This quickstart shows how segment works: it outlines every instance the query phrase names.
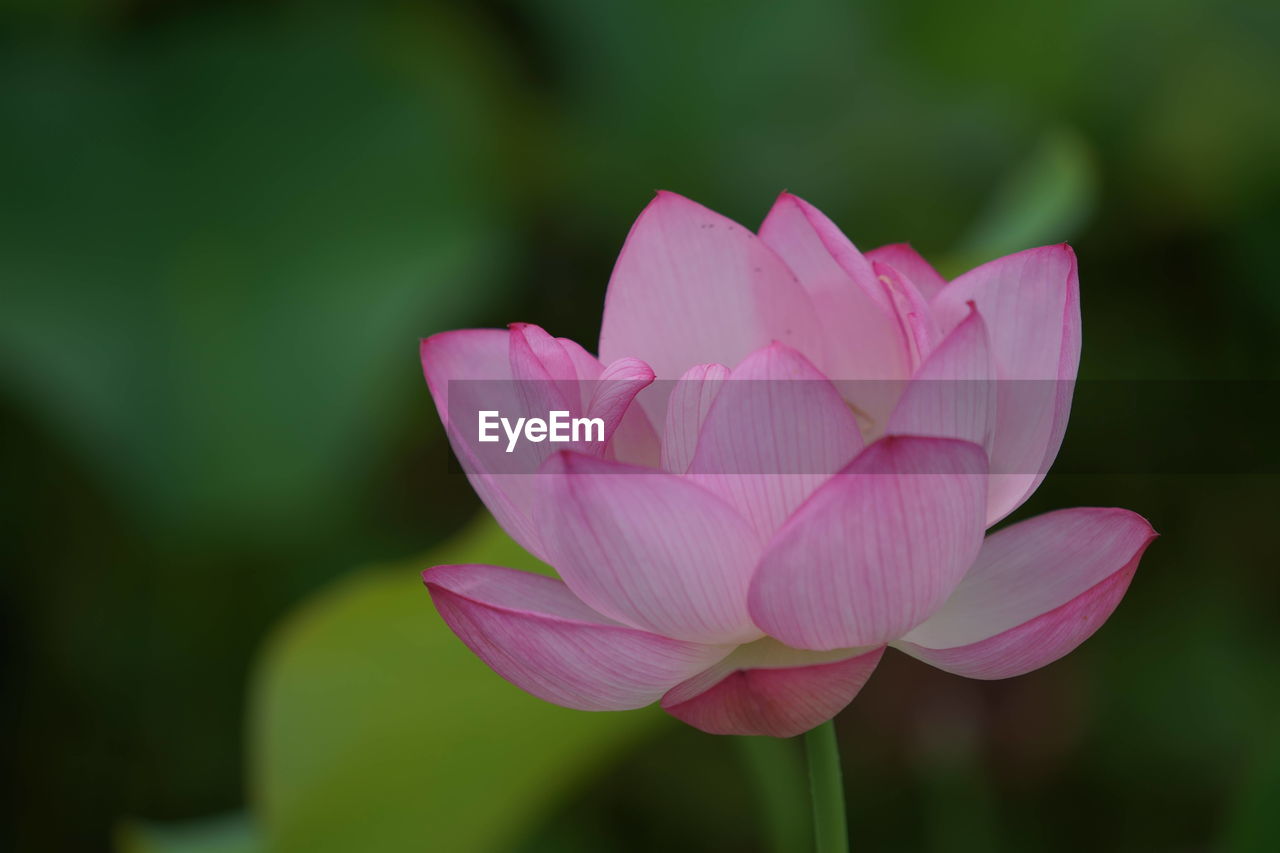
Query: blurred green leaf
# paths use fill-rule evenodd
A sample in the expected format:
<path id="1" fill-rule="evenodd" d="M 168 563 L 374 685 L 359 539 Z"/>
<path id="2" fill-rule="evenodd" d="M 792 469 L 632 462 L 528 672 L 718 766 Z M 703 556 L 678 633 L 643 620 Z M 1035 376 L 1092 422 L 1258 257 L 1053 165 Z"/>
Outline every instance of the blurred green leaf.
<path id="1" fill-rule="evenodd" d="M 421 396 L 415 342 L 425 334 L 474 321 L 507 280 L 505 208 L 487 188 L 498 179 L 486 140 L 501 136 L 500 75 L 450 46 L 475 41 L 465 21 L 456 16 L 423 23 L 373 4 L 346 12 L 329 7 L 297 16 L 272 11 L 210 12 L 126 38 L 37 42 L 0 55 L 0 184 L 5 187 L 0 213 L 0 391 L 23 401 L 87 459 L 109 491 L 156 537 L 297 543 L 351 521 L 359 484 Z"/>
<path id="2" fill-rule="evenodd" d="M 269 643 L 256 675 L 250 714 L 252 799 L 272 851 L 360 851 L 370 853 L 425 849 L 459 852 L 493 850 L 518 838 L 555 800 L 664 719 L 657 711 L 591 714 L 564 709 L 539 701 L 502 680 L 469 652 L 436 615 L 418 574 L 429 565 L 450 562 L 488 562 L 537 571 L 548 571 L 520 549 L 485 515 L 464 533 L 430 555 L 406 565 L 360 571 L 300 608 Z"/>
<path id="3" fill-rule="evenodd" d="M 804 0 L 788 3 L 783 23 L 773 2 L 757 0 L 735 3 L 731 18 L 717 4 L 664 1 L 640 4 L 611 4 L 579 0 L 520 0 L 519 4 L 551 41 L 563 78 L 560 88 L 566 107 L 553 171 L 546 171 L 546 194 L 561 197 L 564 213 L 602 245 L 612 245 L 655 188 L 675 189 L 754 228 L 779 190 L 791 190 L 822 208 L 861 246 L 910 239 L 925 249 L 951 241 L 972 193 L 1007 153 L 1007 120 L 967 90 L 939 100 L 896 60 L 895 45 L 878 34 L 893 5 Z M 951 77 L 966 72 L 971 60 L 948 69 Z M 653 46 L 663 45 L 660 61 Z"/>
<path id="4" fill-rule="evenodd" d="M 264 853 L 265 849 L 251 820 L 242 813 L 174 825 L 142 823 L 127 823 L 117 831 L 115 848 L 118 853 Z"/>
<path id="5" fill-rule="evenodd" d="M 1076 234 L 1086 221 L 1096 203 L 1097 179 L 1092 156 L 1086 141 L 1073 131 L 1058 129 L 1046 134 L 1032 153 L 1009 172 L 957 250 L 968 266 L 1027 248 L 1065 241 Z"/>
<path id="6" fill-rule="evenodd" d="M 1253 770 L 1247 779 L 1247 784 L 1237 800 L 1227 828 L 1225 843 L 1222 848 L 1229 853 L 1266 853 L 1280 849 L 1280 784 L 1280 728 L 1268 734 L 1271 740 L 1253 754 Z"/>

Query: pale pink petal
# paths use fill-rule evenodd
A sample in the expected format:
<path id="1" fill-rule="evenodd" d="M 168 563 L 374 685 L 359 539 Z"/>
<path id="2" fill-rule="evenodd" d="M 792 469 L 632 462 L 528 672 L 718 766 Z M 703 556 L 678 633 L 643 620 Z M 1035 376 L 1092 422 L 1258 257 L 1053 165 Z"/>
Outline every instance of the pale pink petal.
<path id="1" fill-rule="evenodd" d="M 632 626 L 686 640 L 709 643 L 744 642 L 762 633 L 751 623 L 746 606 L 747 589 L 762 543 L 758 533 L 730 505 L 686 478 L 571 453 L 553 455 L 538 478 L 541 489 L 535 517 L 551 555 L 549 560 L 576 595 L 600 612 Z"/>
<path id="2" fill-rule="evenodd" d="M 823 213 L 792 194 L 781 194 L 760 227 L 760 236 L 792 269 L 812 299 L 822 327 L 825 346 L 823 354 L 816 358 L 806 351 L 828 377 L 840 383 L 870 380 L 904 380 L 910 373 L 907 344 L 888 296 L 869 262 Z M 873 417 L 888 414 L 887 408 L 852 401 Z"/>
<path id="3" fill-rule="evenodd" d="M 526 412 L 531 416 L 545 417 L 547 412 L 558 409 L 568 411 L 574 415 L 581 415 L 584 409 L 583 388 L 586 383 L 580 382 L 577 362 L 570 354 L 561 340 L 553 337 L 536 325 L 525 323 L 510 324 L 509 351 L 512 377 L 520 383 L 520 389 L 526 400 Z"/>
<path id="4" fill-rule="evenodd" d="M 1000 383 L 997 420 L 991 456 L 992 484 L 990 524 L 1017 508 L 1037 487 L 1057 455 L 1066 427 L 1080 354 L 1079 284 L 1075 257 L 1070 247 L 1065 244 L 1029 250 L 992 261 L 953 280 L 934 300 L 933 311 L 944 333 L 958 325 L 968 314 L 968 303 L 973 302 L 985 321 Z"/>
<path id="5" fill-rule="evenodd" d="M 1145 519 L 1127 510 L 1082 508 L 1054 511 L 1010 526 L 990 536 L 964 580 L 940 610 L 893 645 L 937 667 L 967 677 L 989 679 L 1010 677 L 1037 669 L 1069 653 L 1099 628 L 1119 603 L 1147 546 L 1157 536 Z"/>
<path id="6" fill-rule="evenodd" d="M 601 359 L 608 361 L 632 355 L 647 362 L 661 379 L 676 379 L 693 365 L 712 362 L 734 364 L 759 347 L 778 339 L 802 350 L 820 345 L 817 319 L 807 295 L 785 264 L 749 230 L 675 193 L 661 192 L 646 208 L 634 224 L 616 264 L 606 296 L 600 344 Z M 665 398 L 644 394 L 641 399 L 655 423 L 665 423 Z"/>
<path id="7" fill-rule="evenodd" d="M 946 286 L 946 280 L 908 243 L 897 243 L 876 248 L 866 253 L 866 257 L 869 261 L 888 264 L 910 280 L 923 296 L 930 301 Z"/>
<path id="8" fill-rule="evenodd" d="M 514 413 L 543 418 L 554 409 L 566 410 L 574 417 L 602 418 L 605 422 L 604 441 L 568 445 L 573 449 L 596 455 L 621 455 L 626 458 L 647 459 L 656 453 L 657 439 L 644 416 L 626 418 L 631 411 L 638 413 L 639 406 L 631 406 L 636 394 L 653 382 L 653 371 L 639 359 L 621 359 L 607 368 L 577 343 L 567 338 L 554 338 L 536 325 L 525 323 L 511 324 L 511 372 L 521 383 L 520 390 L 525 403 L 524 411 Z M 523 450 L 531 460 L 525 471 L 532 472 L 556 449 L 545 443 L 540 448 Z M 628 421 L 628 427 L 618 432 L 624 418 Z"/>
<path id="9" fill-rule="evenodd" d="M 519 395 L 518 383 L 512 381 L 508 330 L 457 330 L 439 334 L 421 341 L 421 360 L 427 383 L 453 449 L 472 486 L 486 506 L 510 536 L 527 550 L 541 558 L 547 559 L 531 515 L 534 499 L 535 478 L 519 468 L 526 460 L 517 454 L 503 454 L 501 444 L 477 444 L 477 412 L 487 409 L 516 413 L 525 411 L 526 401 Z"/>
<path id="10" fill-rule="evenodd" d="M 710 734 L 757 735 L 789 737 L 801 734 L 834 717 L 853 700 L 874 670 L 883 653 L 883 647 L 819 652 L 792 649 L 767 638 L 739 647 L 733 653 L 705 671 L 672 688 L 662 699 L 662 707 L 671 715 Z"/>
<path id="11" fill-rule="evenodd" d="M 870 446 L 841 473 L 817 490 L 770 541 L 750 587 L 749 606 L 754 622 L 768 634 L 791 646 L 816 650 L 876 645 L 898 638 L 933 614 L 954 590 L 980 548 L 984 526 L 986 455 L 978 445 L 951 439 L 890 436 Z"/>
<path id="12" fill-rule="evenodd" d="M 604 423 L 603 433 L 606 444 L 588 444 L 573 448 L 594 455 L 603 455 L 606 448 L 610 449 L 614 458 L 638 462 L 655 462 L 658 451 L 658 440 L 647 418 L 638 405 L 633 405 L 636 395 L 654 381 L 653 370 L 639 359 L 627 358 L 614 362 L 605 368 L 596 382 L 587 384 L 591 391 L 585 413 L 588 418 L 600 418 Z"/>
<path id="13" fill-rule="evenodd" d="M 673 684 L 722 658 L 732 649 L 678 641 L 623 626 L 600 615 L 577 599 L 562 582 L 547 577 L 489 565 L 437 566 L 422 573 L 424 581 L 442 618 L 467 646 L 502 677 L 526 691 L 555 704 L 583 710 L 621 710 L 641 707 L 655 701 Z"/>
<path id="14" fill-rule="evenodd" d="M 680 474 L 685 473 L 694 455 L 702 425 L 724 381 L 731 372 L 724 365 L 712 363 L 692 366 L 673 386 L 668 401 L 665 427 L 661 448 L 661 466 L 668 472 Z"/>
<path id="15" fill-rule="evenodd" d="M 889 421 L 888 432 L 892 434 L 933 436 L 963 439 L 982 446 L 989 451 L 996 417 L 997 386 L 984 323 L 976 310 L 971 310 L 970 316 L 952 331 L 934 350 L 907 385 Z"/>
<path id="16" fill-rule="evenodd" d="M 511 326 L 512 375 L 524 382 L 522 389 L 527 414 L 539 417 L 556 408 L 568 410 L 573 416 L 600 417 L 605 421 L 605 443 L 573 444 L 573 449 L 596 455 L 607 453 L 612 457 L 637 464 L 657 465 L 659 447 L 657 435 L 638 405 L 632 405 L 637 394 L 654 381 L 652 369 L 637 358 L 620 359 L 606 367 L 574 341 L 566 338 L 553 338 L 536 325 L 519 323 Z M 538 465 L 554 449 L 545 445 Z"/>
<path id="17" fill-rule="evenodd" d="M 912 282 L 891 266 L 877 261 L 871 265 L 889 300 L 907 343 L 911 369 L 913 373 L 930 353 L 941 335 L 928 301 Z"/>
<path id="18" fill-rule="evenodd" d="M 1074 375 L 1079 355 L 1078 275 L 1074 253 L 1066 243 L 1024 251 L 989 262 L 954 279 L 935 301 L 934 312 L 943 331 L 949 331 L 969 316 L 969 303 L 974 302 L 987 324 L 995 360 L 1006 377 L 1021 379 L 1056 379 Z"/>
<path id="19" fill-rule="evenodd" d="M 778 343 L 751 354 L 733 372 L 716 397 L 699 435 L 697 451 L 687 473 L 699 483 L 727 500 L 765 535 L 771 535 L 814 490 L 853 459 L 863 447 L 857 420 L 830 381 L 797 351 Z"/>
<path id="20" fill-rule="evenodd" d="M 489 473 L 535 474 L 553 453 L 568 449 L 595 456 L 617 456 L 617 452 L 643 459 L 656 453 L 656 439 L 651 429 L 645 434 L 646 419 L 634 420 L 621 436 L 617 447 L 610 447 L 615 433 L 638 393 L 653 381 L 653 371 L 639 359 L 620 359 L 608 368 L 599 367 L 597 361 L 571 340 L 555 338 L 533 323 L 511 323 L 509 342 L 510 368 L 520 406 L 516 409 L 489 404 L 489 408 L 512 420 L 518 417 L 549 419 L 553 411 L 565 412 L 568 419 L 597 418 L 603 422 L 603 429 L 593 430 L 589 425 L 581 440 L 566 443 L 522 440 L 511 451 L 506 448 L 506 440 L 474 452 Z M 477 388 L 486 396 L 505 393 L 499 382 Z M 527 496 L 531 484 L 512 484 Z M 582 376 L 594 374 L 596 378 L 583 381 Z"/>
<path id="21" fill-rule="evenodd" d="M 580 345 L 570 339 L 561 337 L 556 339 L 560 344 L 572 364 L 578 379 L 582 382 L 590 382 L 599 378 L 603 371 L 604 367 L 596 357 L 588 352 Z"/>
<path id="22" fill-rule="evenodd" d="M 760 227 L 761 236 L 791 265 L 788 255 L 793 255 L 800 264 L 791 268 L 799 275 L 810 272 L 829 271 L 826 261 L 830 259 L 861 290 L 874 302 L 891 314 L 891 307 L 876 279 L 871 264 L 842 231 L 817 207 L 790 193 L 782 192 Z M 820 290 L 835 290 L 835 280 L 825 274 L 814 278 Z"/>
<path id="23" fill-rule="evenodd" d="M 612 436 L 605 457 L 628 464 L 646 468 L 656 468 L 660 467 L 661 451 L 661 442 L 646 412 L 639 403 L 638 399 L 628 407 Z"/>

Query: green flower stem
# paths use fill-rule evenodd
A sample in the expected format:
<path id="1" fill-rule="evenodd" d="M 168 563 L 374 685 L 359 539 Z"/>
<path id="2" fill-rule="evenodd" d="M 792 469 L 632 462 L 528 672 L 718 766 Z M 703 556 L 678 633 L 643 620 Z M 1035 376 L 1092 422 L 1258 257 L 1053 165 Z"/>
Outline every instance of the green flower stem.
<path id="1" fill-rule="evenodd" d="M 814 822 L 815 850 L 819 853 L 845 853 L 849 850 L 841 768 L 834 723 L 829 721 L 806 733 L 805 744 L 808 760 Z"/>
<path id="2" fill-rule="evenodd" d="M 798 743 L 792 740 L 761 736 L 733 737 L 738 747 L 740 760 L 753 790 L 764 848 L 771 853 L 792 853 L 812 849 L 811 811 L 807 789 L 805 760 Z"/>

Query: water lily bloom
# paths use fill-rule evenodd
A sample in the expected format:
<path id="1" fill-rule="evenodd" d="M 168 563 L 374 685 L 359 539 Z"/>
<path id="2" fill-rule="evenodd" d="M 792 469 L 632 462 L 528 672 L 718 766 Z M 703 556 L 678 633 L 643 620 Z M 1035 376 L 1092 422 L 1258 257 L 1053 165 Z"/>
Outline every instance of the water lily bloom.
<path id="1" fill-rule="evenodd" d="M 1066 244 L 1033 249 L 992 261 L 948 282 L 905 243 L 861 253 L 822 213 L 793 195 L 780 196 L 757 234 L 679 195 L 661 192 L 636 221 L 617 261 L 606 296 L 598 359 L 580 346 L 530 325 L 442 333 L 421 343 L 424 374 L 460 461 L 482 500 L 514 539 L 557 570 L 559 579 L 488 565 L 438 565 L 423 574 L 436 608 L 461 640 L 501 676 L 545 700 L 583 710 L 627 710 L 658 702 L 672 715 L 709 733 L 796 736 L 831 718 L 856 696 L 889 645 L 947 672 L 984 680 L 1016 676 L 1053 662 L 1088 638 L 1117 607 L 1154 532 L 1144 518 L 1123 509 L 1078 508 L 1052 512 L 985 533 L 1027 499 L 1055 457 L 1064 434 L 1080 350 L 1077 266 Z M 474 439 L 475 408 L 560 412 L 601 421 L 602 442 L 534 443 L 521 455 Z"/>

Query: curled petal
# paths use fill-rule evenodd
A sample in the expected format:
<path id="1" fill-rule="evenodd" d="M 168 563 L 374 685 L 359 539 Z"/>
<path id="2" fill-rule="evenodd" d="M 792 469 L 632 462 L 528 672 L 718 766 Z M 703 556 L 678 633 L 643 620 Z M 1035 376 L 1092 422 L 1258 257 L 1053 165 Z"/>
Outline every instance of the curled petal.
<path id="1" fill-rule="evenodd" d="M 628 358 L 618 360 L 605 368 L 593 389 L 587 411 L 589 416 L 602 418 L 606 423 L 606 435 L 616 427 L 635 395 L 654 381 L 654 373 L 650 367 L 638 359 Z"/>
<path id="2" fill-rule="evenodd" d="M 651 704 L 676 682 L 724 657 L 732 648 L 701 645 L 673 640 L 623 626 L 594 612 L 574 596 L 562 582 L 543 576 L 489 565 L 445 565 L 426 570 L 422 576 L 440 615 L 465 644 L 502 677 L 532 694 L 558 705 L 584 710 L 624 710 Z"/>
<path id="3" fill-rule="evenodd" d="M 662 707 L 671 715 L 710 734 L 759 735 L 791 738 L 831 719 L 852 701 L 872 673 L 883 653 L 883 647 L 872 649 L 848 649 L 823 652 L 793 650 L 767 637 L 742 647 L 705 671 L 672 688 L 662 699 Z"/>
<path id="4" fill-rule="evenodd" d="M 749 603 L 752 618 L 765 632 L 790 646 L 815 650 L 878 645 L 899 637 L 934 613 L 956 587 L 979 550 L 984 529 L 986 456 L 980 447 L 967 442 L 941 438 L 888 437 L 868 447 L 846 469 L 818 489 L 771 539 L 751 585 Z"/>
<path id="5" fill-rule="evenodd" d="M 939 668 L 967 677 L 987 679 L 1005 678 L 1034 670 L 1067 654 L 1096 631 L 1115 609 L 1129 584 L 1142 555 L 1156 535 L 1144 518 L 1126 510 L 1082 508 L 1052 512 L 1015 524 L 989 536 L 971 570 L 942 609 L 893 645 Z"/>
<path id="6" fill-rule="evenodd" d="M 588 418 L 600 418 L 604 423 L 604 444 L 587 444 L 579 449 L 599 456 L 608 451 L 614 458 L 634 464 L 656 465 L 659 451 L 657 436 L 642 408 L 633 404 L 637 395 L 654 381 L 654 373 L 648 365 L 638 359 L 624 358 L 614 362 L 604 369 L 596 382 L 591 385 L 586 411 Z"/>
<path id="7" fill-rule="evenodd" d="M 747 614 L 746 592 L 762 544 L 758 533 L 740 514 L 718 497 L 683 477 L 565 452 L 552 456 L 538 478 L 541 496 L 534 514 L 558 572 L 575 594 L 598 611 L 624 623 L 667 636 L 703 643 L 745 642 L 761 635 Z"/>

